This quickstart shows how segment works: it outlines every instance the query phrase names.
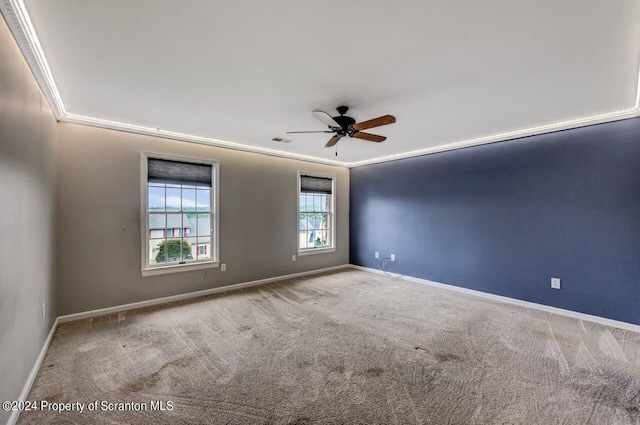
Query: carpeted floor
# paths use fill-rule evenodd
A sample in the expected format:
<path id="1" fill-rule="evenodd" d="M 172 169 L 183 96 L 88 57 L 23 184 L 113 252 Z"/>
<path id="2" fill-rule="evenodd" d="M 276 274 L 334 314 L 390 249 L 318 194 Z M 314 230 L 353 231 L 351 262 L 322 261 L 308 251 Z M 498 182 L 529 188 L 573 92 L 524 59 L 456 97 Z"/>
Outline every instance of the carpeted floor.
<path id="1" fill-rule="evenodd" d="M 347 270 L 155 307 L 60 325 L 28 399 L 86 403 L 83 412 L 28 411 L 21 414 L 19 424 L 308 424 L 640 424 L 640 334 L 486 300 L 361 271 Z M 129 406 L 114 403 L 139 403 L 151 410 L 151 401 L 162 401 L 173 410 L 105 411 L 101 409 Z M 88 403 L 99 402 L 97 411 L 88 411 Z"/>

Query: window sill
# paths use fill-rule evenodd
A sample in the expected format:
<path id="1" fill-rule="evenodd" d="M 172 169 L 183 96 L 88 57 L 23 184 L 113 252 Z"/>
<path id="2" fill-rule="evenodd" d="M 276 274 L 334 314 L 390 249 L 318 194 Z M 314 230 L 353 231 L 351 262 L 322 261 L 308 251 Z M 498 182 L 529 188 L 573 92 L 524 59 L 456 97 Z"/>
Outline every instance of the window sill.
<path id="1" fill-rule="evenodd" d="M 320 248 L 303 250 L 298 250 L 298 256 L 302 256 L 318 254 L 330 253 L 335 252 L 335 247 L 328 247 L 324 248 Z"/>
<path id="2" fill-rule="evenodd" d="M 143 277 L 159 275 L 181 272 L 200 270 L 205 269 L 218 267 L 220 261 L 209 261 L 207 262 L 202 262 L 194 264 L 183 264 L 150 268 L 140 270 Z"/>

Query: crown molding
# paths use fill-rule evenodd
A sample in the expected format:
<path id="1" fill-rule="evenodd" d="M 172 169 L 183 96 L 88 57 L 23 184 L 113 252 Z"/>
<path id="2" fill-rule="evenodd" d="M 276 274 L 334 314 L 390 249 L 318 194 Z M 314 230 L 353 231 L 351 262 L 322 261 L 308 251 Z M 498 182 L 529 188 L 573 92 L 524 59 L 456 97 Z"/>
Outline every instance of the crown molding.
<path id="1" fill-rule="evenodd" d="M 342 167 L 347 167 L 348 163 L 322 158 L 265 148 L 189 134 L 145 126 L 71 113 L 66 113 L 58 120 L 66 122 L 134 133 L 201 144 L 273 156 Z"/>
<path id="2" fill-rule="evenodd" d="M 536 126 L 492 135 L 478 138 L 470 139 L 438 146 L 379 157 L 366 160 L 349 163 L 349 168 L 353 168 L 357 167 L 407 158 L 432 154 L 510 140 L 518 139 L 526 137 L 582 127 L 609 122 L 617 121 L 640 116 L 640 109 L 636 106 L 622 110 L 592 115 L 584 117 L 560 121 L 553 123 Z"/>
<path id="3" fill-rule="evenodd" d="M 23 0 L 4 0 L 0 2 L 0 8 L 21 50 L 53 113 L 58 120 L 66 113 L 62 99 L 45 56 Z"/>
<path id="4" fill-rule="evenodd" d="M 433 147 L 377 157 L 361 161 L 347 162 L 283 151 L 167 130 L 67 112 L 35 30 L 30 19 L 24 0 L 0 0 L 0 10 L 4 16 L 21 50 L 53 113 L 59 121 L 67 122 L 165 138 L 219 147 L 341 167 L 351 168 L 407 158 L 432 154 L 553 132 L 631 118 L 640 116 L 640 67 L 636 88 L 635 105 L 630 108 L 581 117 L 470 139 L 440 145 Z"/>

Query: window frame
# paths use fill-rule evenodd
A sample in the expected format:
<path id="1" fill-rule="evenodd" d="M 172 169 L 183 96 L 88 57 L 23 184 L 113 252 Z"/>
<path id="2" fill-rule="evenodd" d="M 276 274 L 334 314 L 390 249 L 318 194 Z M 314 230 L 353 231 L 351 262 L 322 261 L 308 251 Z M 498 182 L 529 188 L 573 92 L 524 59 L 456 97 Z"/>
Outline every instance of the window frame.
<path id="1" fill-rule="evenodd" d="M 302 256 L 331 253 L 336 251 L 336 197 L 336 175 L 302 171 L 298 170 L 297 173 L 297 198 L 296 203 L 297 207 L 296 212 L 296 229 L 297 227 L 296 237 L 297 255 Z M 319 248 L 301 248 L 300 243 L 300 212 L 301 178 L 302 176 L 306 176 L 324 178 L 330 178 L 332 182 L 331 197 L 331 206 L 329 211 L 331 227 L 331 246 Z"/>
<path id="2" fill-rule="evenodd" d="M 219 261 L 219 161 L 215 160 L 193 157 L 188 157 L 155 152 L 141 151 L 141 158 L 140 177 L 141 189 L 141 273 L 143 277 L 179 272 L 199 270 L 218 267 Z M 212 169 L 212 175 L 210 203 L 211 225 L 211 260 L 199 261 L 186 264 L 154 265 L 149 264 L 149 236 L 148 187 L 148 162 L 149 158 L 210 165 Z"/>

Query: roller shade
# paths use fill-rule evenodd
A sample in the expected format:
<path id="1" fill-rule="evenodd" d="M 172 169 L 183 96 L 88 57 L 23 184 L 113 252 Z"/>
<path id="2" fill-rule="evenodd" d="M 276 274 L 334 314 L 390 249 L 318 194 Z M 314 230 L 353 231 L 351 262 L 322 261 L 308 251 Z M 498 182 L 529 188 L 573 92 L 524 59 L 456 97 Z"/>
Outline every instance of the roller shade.
<path id="1" fill-rule="evenodd" d="M 306 192 L 332 194 L 332 178 L 318 177 L 313 176 L 301 175 L 300 180 L 300 192 Z"/>
<path id="2" fill-rule="evenodd" d="M 207 164 L 199 164 L 153 158 L 148 158 L 148 182 L 153 183 L 178 184 L 212 187 L 212 166 Z"/>

